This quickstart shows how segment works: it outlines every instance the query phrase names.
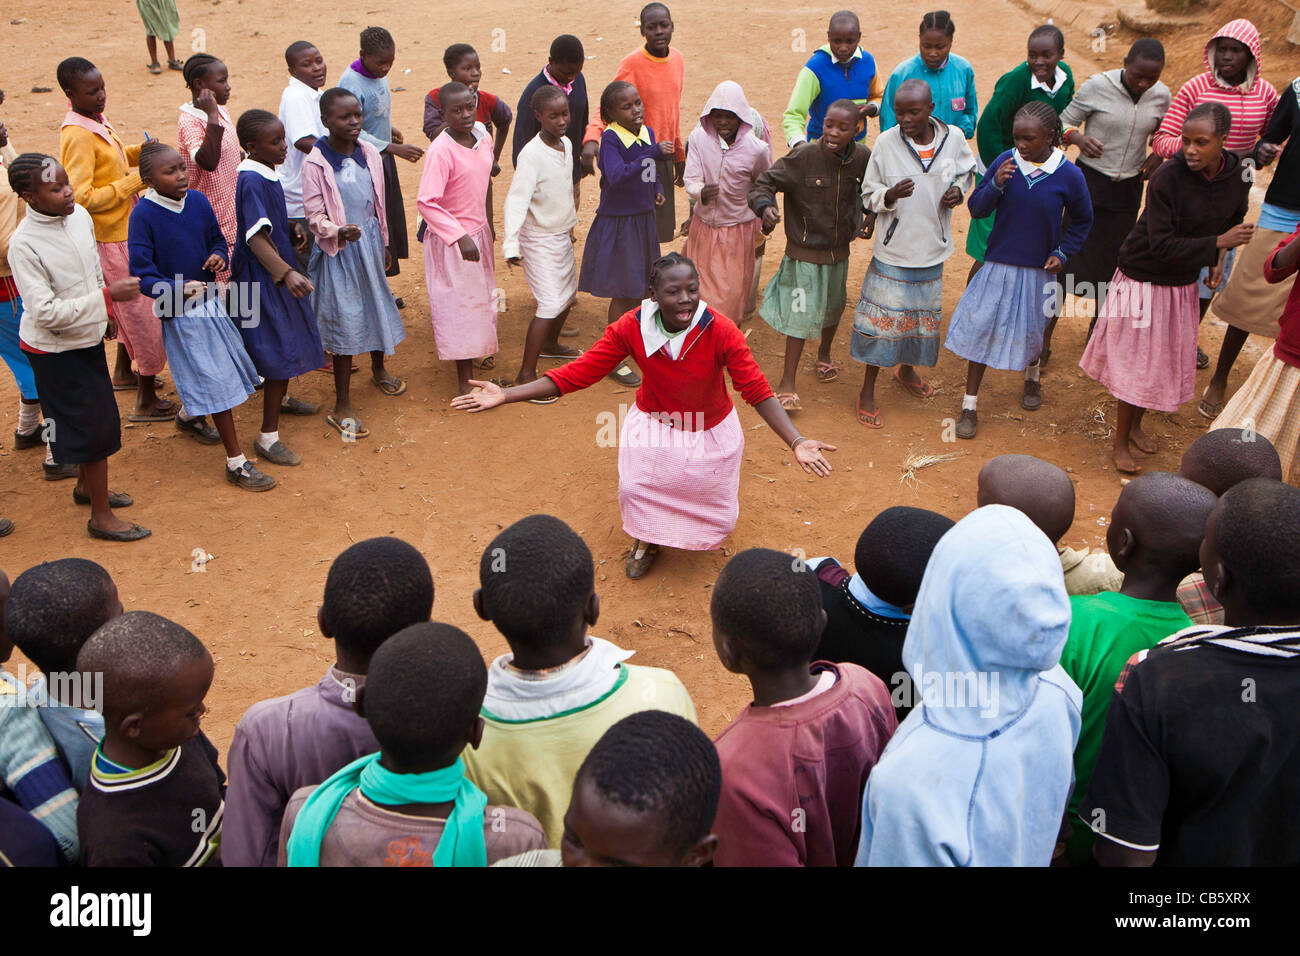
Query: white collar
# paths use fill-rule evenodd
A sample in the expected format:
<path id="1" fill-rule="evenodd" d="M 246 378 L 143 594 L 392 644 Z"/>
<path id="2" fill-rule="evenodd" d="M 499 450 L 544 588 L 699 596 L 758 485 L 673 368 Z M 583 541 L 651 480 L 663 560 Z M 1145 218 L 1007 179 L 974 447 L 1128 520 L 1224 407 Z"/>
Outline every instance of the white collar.
<path id="1" fill-rule="evenodd" d="M 300 87 L 314 98 L 319 99 L 325 90 L 317 89 L 312 87 L 308 84 L 296 77 L 291 75 L 288 84 L 288 88 Z"/>
<path id="2" fill-rule="evenodd" d="M 199 119 L 206 123 L 209 121 L 208 114 L 196 107 L 191 103 L 182 103 L 180 106 L 180 112 L 186 113 Z M 222 119 L 230 122 L 229 114 L 227 110 L 224 106 L 218 105 L 218 112 Z"/>
<path id="3" fill-rule="evenodd" d="M 279 176 L 275 170 L 250 157 L 241 161 L 237 168 L 236 172 L 250 171 L 258 174 L 270 181 L 279 181 Z"/>
<path id="4" fill-rule="evenodd" d="M 642 300 L 640 312 L 640 328 L 647 357 L 654 354 L 674 340 L 684 341 L 685 337 L 699 322 L 706 308 L 706 302 L 700 300 L 690 323 L 684 331 L 675 336 L 669 336 L 661 329 L 656 317 L 660 308 L 651 298 Z"/>
<path id="5" fill-rule="evenodd" d="M 1040 81 L 1031 73 L 1031 80 L 1030 89 L 1040 89 L 1051 95 L 1055 95 L 1067 78 L 1063 69 L 1058 65 L 1055 72 L 1052 85 L 1048 86 Z"/>
<path id="6" fill-rule="evenodd" d="M 185 206 L 185 196 L 180 200 L 175 200 L 164 196 L 157 192 L 154 188 L 150 187 L 145 193 L 143 198 L 153 202 L 162 207 L 176 213 L 183 213 Z"/>
<path id="7" fill-rule="evenodd" d="M 1045 175 L 1053 174 L 1065 159 L 1064 153 L 1058 148 L 1054 147 L 1049 158 L 1040 165 L 1036 165 L 1024 159 L 1018 150 L 1013 150 L 1013 156 L 1019 170 L 1025 178 L 1034 181 Z"/>
<path id="8" fill-rule="evenodd" d="M 589 636 L 587 640 L 588 649 L 581 659 L 536 677 L 523 674 L 508 666 L 513 655 L 504 655 L 494 660 L 489 668 L 488 685 L 483 708 L 493 716 L 507 720 L 535 720 L 592 704 L 606 694 L 617 684 L 622 663 L 635 654 L 603 639 Z"/>

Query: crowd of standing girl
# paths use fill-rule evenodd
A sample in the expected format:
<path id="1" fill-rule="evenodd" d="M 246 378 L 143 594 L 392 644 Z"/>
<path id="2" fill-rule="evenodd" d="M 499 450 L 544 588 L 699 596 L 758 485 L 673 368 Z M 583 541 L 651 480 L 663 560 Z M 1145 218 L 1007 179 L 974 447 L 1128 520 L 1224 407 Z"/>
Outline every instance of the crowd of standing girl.
<path id="1" fill-rule="evenodd" d="M 133 422 L 171 421 L 195 441 L 225 447 L 227 480 L 252 492 L 275 486 L 241 450 L 231 410 L 261 388 L 263 421 L 251 448 L 258 462 L 291 467 L 301 461 L 280 434 L 280 414 L 315 415 L 318 407 L 287 394 L 291 379 L 318 368 L 333 372 L 335 399 L 325 421 L 349 442 L 369 436 L 350 389 L 355 358 L 369 353 L 371 382 L 383 396 L 402 396 L 408 383 L 386 364 L 407 333 L 388 281 L 410 253 L 397 161 L 424 162 L 416 203 L 437 358 L 456 363 L 459 407 L 476 410 L 514 399 L 545 404 L 604 375 L 638 389 L 637 413 L 699 417 L 698 430 L 714 484 L 650 488 L 643 479 L 655 456 L 633 449 L 620 456 L 620 500 L 632 545 L 628 574 L 643 575 L 659 546 L 714 547 L 734 526 L 739 433 L 719 378 L 724 368 L 809 469 L 828 472 L 821 444 L 801 437 L 788 416 L 802 408 L 796 380 L 806 340 L 817 340 L 816 382 L 838 379 L 834 340 L 848 301 L 849 251 L 854 239 L 872 239 L 872 256 L 855 302 L 849 355 L 866 369 L 855 409 L 862 426 L 884 427 L 875 384 L 882 368 L 916 400 L 936 393 L 920 372 L 938 363 L 945 261 L 953 254 L 952 211 L 964 201 L 973 216 L 965 247 L 975 262 L 943 343 L 969 364 L 955 434 L 967 440 L 978 432 L 978 393 L 987 367 L 1024 373 L 1022 408 L 1040 408 L 1053 328 L 1065 293 L 1091 295 L 1097 312 L 1080 366 L 1118 399 L 1114 464 L 1130 474 L 1156 446 L 1142 425 L 1145 410 L 1174 411 L 1194 396 L 1197 325 L 1216 289 L 1231 329 L 1200 410 L 1210 418 L 1222 412 L 1227 373 L 1248 330 L 1275 335 L 1285 296 L 1265 282 L 1272 249 L 1300 225 L 1300 201 L 1279 173 L 1257 228 L 1246 224 L 1248 167 L 1295 160 L 1288 141 L 1300 111 L 1261 77 L 1259 32 L 1245 19 L 1226 24 L 1206 45 L 1206 70 L 1171 98 L 1159 42 L 1138 40 L 1121 66 L 1076 85 L 1059 28 L 1044 24 L 1029 34 L 1024 61 L 1001 77 L 981 111 L 970 64 L 952 51 L 957 26 L 946 11 L 929 12 L 920 23 L 917 54 L 882 76 L 851 11 L 832 15 L 825 43 L 800 70 L 781 124 L 790 151 L 774 158 L 767 124 L 734 80 L 718 83 L 688 137 L 681 128 L 684 58 L 671 44 L 675 26 L 666 5 L 651 2 L 639 15 L 644 44 L 624 57 L 589 123 L 581 41 L 562 35 L 515 110 L 479 87 L 483 65 L 469 44 L 453 44 L 443 57 L 450 81 L 425 97 L 427 151 L 407 142 L 393 121 L 388 75 L 398 54 L 392 34 L 376 26 L 361 32 L 358 55 L 332 89 L 319 48 L 298 40 L 284 53 L 290 77 L 276 115 L 258 108 L 231 115 L 231 70 L 214 54 L 196 53 L 181 68 L 190 99 L 179 108 L 175 145 L 127 142 L 107 118 L 104 77 L 88 59 L 69 57 L 57 70 L 68 104 L 57 157 L 5 155 L 9 184 L 30 213 L 9 242 L 8 311 L 23 318 L 2 344 L 23 396 L 17 440 L 32 448 L 37 423 L 48 422 L 46 478 L 78 477 L 76 499 L 92 504 L 91 534 L 128 541 L 149 532 L 112 516 L 131 496 L 107 491 L 105 461 L 120 445 L 115 407 L 100 391 L 134 390 Z M 498 311 L 492 186 L 513 123 L 515 173 L 504 205 L 503 259 L 521 267 L 536 304 L 516 378 L 475 379 L 475 370 L 495 367 Z M 770 389 L 737 326 L 753 311 L 765 236 L 783 221 L 786 249 L 756 312 L 786 340 L 780 377 Z M 587 353 L 559 342 L 579 290 L 609 301 L 605 334 Z M 581 178 L 599 170 L 600 199 L 580 259 L 573 252 Z M 71 367 L 100 326 L 119 343 L 110 376 Z M 1297 453 L 1285 397 L 1273 432 L 1286 462 Z M 51 261 L 75 262 L 81 285 L 55 280 Z M 159 396 L 160 374 L 169 363 L 181 404 Z M 684 187 L 689 211 L 678 234 L 674 187 Z M 44 240 L 60 247 L 33 259 L 29 249 Z M 538 376 L 539 360 L 574 363 Z M 680 235 L 684 254 L 660 255 Z M 869 121 L 878 115 L 880 131 L 869 147 Z M 66 216 L 68 228 L 36 236 Z"/>

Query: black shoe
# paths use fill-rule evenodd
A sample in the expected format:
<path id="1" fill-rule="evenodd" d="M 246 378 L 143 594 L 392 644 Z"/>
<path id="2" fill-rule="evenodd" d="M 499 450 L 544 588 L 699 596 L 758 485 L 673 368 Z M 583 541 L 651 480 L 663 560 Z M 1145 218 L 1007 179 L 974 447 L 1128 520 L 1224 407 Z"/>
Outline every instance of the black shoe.
<path id="1" fill-rule="evenodd" d="M 50 481 L 54 481 L 71 478 L 76 478 L 78 475 L 78 466 L 74 464 L 54 464 L 47 462 L 43 462 L 43 468 L 45 480 Z"/>
<path id="2" fill-rule="evenodd" d="M 152 533 L 149 529 L 134 523 L 127 531 L 113 532 L 97 529 L 88 521 L 87 528 L 90 536 L 95 538 L 123 542 L 128 542 L 140 540 L 147 537 Z"/>
<path id="3" fill-rule="evenodd" d="M 645 542 L 635 542 L 626 560 L 625 567 L 626 576 L 630 579 L 636 580 L 645 575 L 653 564 L 658 552 L 658 545 L 646 544 L 645 550 L 639 558 L 636 556 L 637 548 Z"/>
<path id="4" fill-rule="evenodd" d="M 283 400 L 280 407 L 281 413 L 298 416 L 312 416 L 318 414 L 320 410 L 320 406 L 292 396 L 286 396 Z"/>
<path id="5" fill-rule="evenodd" d="M 201 444 L 210 445 L 221 444 L 221 439 L 216 429 L 208 423 L 205 417 L 201 416 L 188 420 L 182 420 L 179 415 L 175 419 L 176 428 L 183 433 L 188 434 Z"/>
<path id="6" fill-rule="evenodd" d="M 972 439 L 976 436 L 977 428 L 977 414 L 975 410 L 971 409 L 963 409 L 956 424 L 955 432 L 957 437 L 961 439 Z"/>
<path id="7" fill-rule="evenodd" d="M 295 466 L 301 464 L 301 458 L 289 449 L 282 441 L 278 440 L 266 449 L 255 441 L 253 447 L 258 457 L 276 465 L 289 466 Z"/>
<path id="8" fill-rule="evenodd" d="M 125 508 L 133 505 L 133 498 L 128 494 L 109 491 L 109 504 L 110 508 Z M 91 505 L 91 498 L 76 488 L 73 489 L 73 499 L 76 504 L 86 506 Z"/>
<path id="9" fill-rule="evenodd" d="M 14 446 L 15 450 L 20 450 L 38 447 L 44 444 L 41 428 L 37 428 L 30 433 L 25 435 L 15 430 L 14 435 Z"/>
<path id="10" fill-rule="evenodd" d="M 641 385 L 641 379 L 633 370 L 629 364 L 625 363 L 609 374 L 608 378 L 628 387 L 635 387 Z"/>
<path id="11" fill-rule="evenodd" d="M 399 296 L 394 298 L 394 303 L 397 308 L 401 310 L 406 308 L 406 304 L 401 296 Z"/>
<path id="12" fill-rule="evenodd" d="M 1023 390 L 1021 401 L 1021 407 L 1028 411 L 1035 411 L 1039 409 L 1042 403 L 1041 392 L 1041 383 L 1037 381 L 1025 380 Z"/>
<path id="13" fill-rule="evenodd" d="M 246 462 L 237 469 L 225 468 L 226 477 L 229 483 L 237 485 L 246 490 L 257 492 L 267 491 L 274 487 L 277 482 L 274 478 L 259 471 L 250 462 Z"/>
<path id="14" fill-rule="evenodd" d="M 0 518 L 0 537 L 6 536 L 12 532 L 15 526 L 13 520 L 6 518 Z"/>
<path id="15" fill-rule="evenodd" d="M 1206 369 L 1209 367 L 1210 361 L 1208 356 L 1198 345 L 1196 364 L 1197 369 Z"/>

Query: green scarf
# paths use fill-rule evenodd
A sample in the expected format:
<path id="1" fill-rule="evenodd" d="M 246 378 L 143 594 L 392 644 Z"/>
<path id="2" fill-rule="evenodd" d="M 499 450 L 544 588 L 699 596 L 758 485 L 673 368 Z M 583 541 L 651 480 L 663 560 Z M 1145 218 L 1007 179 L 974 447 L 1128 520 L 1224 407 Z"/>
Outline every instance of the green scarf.
<path id="1" fill-rule="evenodd" d="M 377 803 L 389 806 L 455 801 L 432 859 L 434 867 L 486 867 L 486 852 L 483 828 L 486 797 L 465 775 L 461 758 L 447 767 L 421 774 L 398 774 L 380 765 L 380 753 L 374 753 L 358 759 L 339 770 L 315 789 L 300 809 L 287 843 L 288 866 L 319 867 L 321 841 L 347 795 L 359 787 L 363 795 Z"/>

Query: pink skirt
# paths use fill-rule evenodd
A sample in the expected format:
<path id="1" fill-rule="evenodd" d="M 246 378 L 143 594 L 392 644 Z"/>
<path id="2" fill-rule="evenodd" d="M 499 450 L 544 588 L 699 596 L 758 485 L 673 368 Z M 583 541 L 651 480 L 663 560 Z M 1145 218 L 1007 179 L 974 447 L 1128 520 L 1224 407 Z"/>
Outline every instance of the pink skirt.
<path id="1" fill-rule="evenodd" d="M 692 222 L 682 253 L 694 261 L 699 274 L 700 298 L 712 309 L 738 323 L 743 319 L 756 265 L 755 251 L 756 237 L 760 234 L 761 222 L 757 218 L 737 225 L 716 227 L 703 222 L 696 216 Z"/>
<path id="2" fill-rule="evenodd" d="M 1138 407 L 1165 412 L 1177 411 L 1180 405 L 1194 397 L 1199 309 L 1196 284 L 1166 286 L 1134 281 L 1117 269 L 1112 279 L 1094 331 L 1079 364 L 1089 376 L 1104 385 L 1116 399 Z"/>
<path id="3" fill-rule="evenodd" d="M 160 320 L 153 312 L 153 297 L 143 294 L 131 300 L 113 303 L 117 321 L 118 339 L 126 349 L 138 372 L 143 375 L 155 375 L 163 371 L 166 361 Z M 124 242 L 97 243 L 104 280 L 107 285 L 118 279 L 130 276 L 128 245 Z"/>
<path id="4" fill-rule="evenodd" d="M 619 445 L 619 503 L 625 532 L 639 541 L 685 550 L 702 551 L 716 549 L 734 529 L 738 515 L 738 488 L 745 437 L 735 408 L 712 429 L 693 431 L 675 427 L 633 404 L 624 420 Z"/>
<path id="5" fill-rule="evenodd" d="M 424 247 L 426 281 L 437 353 L 439 360 L 458 360 L 482 358 L 494 354 L 498 350 L 497 329 L 497 309 L 499 295 L 495 280 L 493 239 L 489 227 L 485 226 L 471 237 L 481 253 L 478 263 L 463 260 L 457 244 L 448 245 L 431 230 L 426 232 Z"/>

